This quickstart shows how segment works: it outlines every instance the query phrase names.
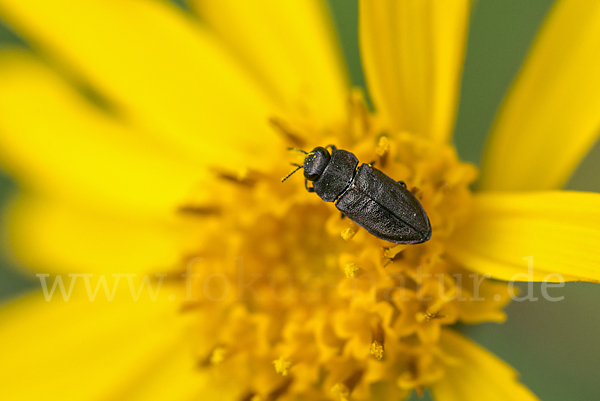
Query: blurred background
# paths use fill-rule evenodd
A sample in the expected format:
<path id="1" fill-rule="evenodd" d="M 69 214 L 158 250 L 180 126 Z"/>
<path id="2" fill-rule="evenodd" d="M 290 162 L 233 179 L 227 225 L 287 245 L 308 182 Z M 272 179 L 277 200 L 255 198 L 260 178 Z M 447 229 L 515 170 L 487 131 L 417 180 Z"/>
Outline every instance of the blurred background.
<path id="1" fill-rule="evenodd" d="M 586 401 L 600 399 L 600 393 L 600 285 L 588 283 L 568 283 L 562 288 L 551 289 L 549 294 L 555 297 L 564 296 L 564 301 L 550 302 L 543 299 L 538 285 L 534 285 L 534 294 L 541 299 L 536 302 L 513 302 L 507 307 L 508 321 L 502 325 L 490 323 L 473 326 L 460 326 L 461 331 L 509 363 L 520 373 L 522 381 L 543 401 L 581 400 Z M 518 70 L 536 32 L 552 4 L 552 0 L 480 0 L 475 3 L 472 15 L 459 112 L 454 140 L 462 159 L 479 165 L 486 136 L 500 102 Z M 357 39 L 358 9 L 357 0 L 328 0 L 353 84 L 364 88 L 364 78 L 361 69 Z M 27 291 L 39 291 L 39 282 L 19 272 L 18 267 L 0 255 L 0 303 L 9 302 Z M 597 145 L 582 163 L 568 184 L 566 189 L 600 192 L 600 146 Z M 27 46 L 26 42 L 13 32 L 0 19 L 0 46 Z M 19 189 L 13 180 L 0 172 L 0 208 Z M 171 1 L 185 9 L 185 0 Z"/>

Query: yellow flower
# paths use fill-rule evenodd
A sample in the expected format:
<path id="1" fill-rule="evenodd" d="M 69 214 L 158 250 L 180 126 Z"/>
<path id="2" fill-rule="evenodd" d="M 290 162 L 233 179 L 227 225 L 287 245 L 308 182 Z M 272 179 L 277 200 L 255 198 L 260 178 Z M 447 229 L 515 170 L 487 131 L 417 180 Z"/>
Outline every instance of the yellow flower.
<path id="1" fill-rule="evenodd" d="M 375 114 L 365 106 L 360 92 L 349 89 L 323 5 L 315 1 L 289 2 L 265 0 L 259 6 L 249 2 L 192 1 L 190 15 L 160 1 L 0 0 L 0 14 L 31 42 L 35 51 L 4 51 L 0 56 L 0 145 L 3 167 L 18 179 L 23 189 L 8 213 L 14 254 L 56 292 L 52 298 L 35 294 L 3 308 L 0 335 L 3 344 L 2 389 L 11 399 L 270 400 L 314 399 L 395 400 L 429 388 L 436 400 L 535 400 L 510 367 L 451 328 L 451 324 L 505 320 L 502 308 L 510 299 L 510 286 L 486 277 L 508 280 L 600 280 L 600 195 L 558 191 L 597 136 L 600 119 L 600 76 L 597 72 L 600 36 L 600 2 L 559 0 L 547 20 L 495 122 L 476 194 L 469 190 L 478 173 L 473 166 L 460 162 L 451 144 L 471 1 L 364 1 L 360 7 L 360 46 Z M 334 143 L 395 178 L 404 180 L 426 209 L 433 227 L 433 239 L 421 245 L 396 245 L 380 240 L 338 214 L 335 207 L 306 192 L 299 176 L 279 183 L 298 155 L 285 150 L 291 146 L 308 148 Z"/>

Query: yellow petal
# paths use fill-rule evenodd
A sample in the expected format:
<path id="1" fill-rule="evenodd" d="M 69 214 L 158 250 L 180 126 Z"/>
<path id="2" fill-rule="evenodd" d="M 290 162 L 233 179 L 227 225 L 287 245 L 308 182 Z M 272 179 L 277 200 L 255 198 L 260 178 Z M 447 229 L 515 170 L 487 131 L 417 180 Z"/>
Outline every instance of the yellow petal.
<path id="1" fill-rule="evenodd" d="M 165 142 L 203 163 L 230 164 L 234 162 L 260 168 L 267 166 L 270 159 L 259 156 L 268 155 L 276 146 L 282 146 L 276 133 L 269 126 L 268 120 L 275 110 L 261 93 L 261 88 L 241 70 L 205 30 L 194 20 L 167 2 L 126 0 L 116 2 L 100 0 L 59 0 L 51 2 L 43 0 L 0 0 L 1 15 L 28 38 L 78 77 L 86 81 L 117 105 L 119 109 L 128 119 Z"/>
<path id="2" fill-rule="evenodd" d="M 192 352 L 191 339 L 186 335 L 190 325 L 188 317 L 179 312 L 179 302 L 169 301 L 169 296 L 178 292 L 164 283 L 154 301 L 148 292 L 134 302 L 126 285 L 120 286 L 114 299 L 110 302 L 100 295 L 92 303 L 78 287 L 68 302 L 57 296 L 47 303 L 42 296 L 30 296 L 0 310 L 0 341 L 11 346 L 4 346 L 0 371 L 3 384 L 0 390 L 5 400 L 124 400 L 139 399 L 142 394 L 144 400 L 161 400 L 170 391 L 169 399 L 190 399 L 199 393 L 203 380 L 196 367 L 197 361 Z M 176 381 L 165 384 L 160 375 L 168 375 Z M 162 389 L 156 387 L 161 383 L 169 386 Z"/>
<path id="3" fill-rule="evenodd" d="M 370 93 L 377 109 L 388 119 L 394 129 L 405 130 L 431 138 L 437 141 L 448 141 L 454 125 L 462 67 L 464 58 L 471 0 L 438 1 L 430 0 L 383 0 L 379 1 L 361 1 L 359 22 L 361 55 Z"/>
<path id="4" fill-rule="evenodd" d="M 517 381 L 519 375 L 512 368 L 492 354 L 465 337 L 451 330 L 443 330 L 441 338 L 441 345 L 446 353 L 457 359 L 457 364 L 447 366 L 445 376 L 431 387 L 433 398 L 437 401 L 478 401 L 482 400 L 491 401 L 529 401 L 537 400 L 536 396 L 528 389 Z"/>
<path id="5" fill-rule="evenodd" d="M 30 267 L 41 273 L 117 273 L 121 274 L 136 273 L 166 273 L 178 268 L 185 251 L 191 249 L 194 238 L 191 227 L 187 227 L 182 224 L 167 223 L 156 220 L 149 220 L 130 218 L 83 209 L 78 205 L 42 199 L 38 197 L 23 196 L 7 209 L 5 219 L 9 228 L 11 250 L 21 263 Z"/>
<path id="6" fill-rule="evenodd" d="M 170 152 L 154 142 L 138 130 L 134 130 L 91 105 L 61 78 L 30 56 L 23 53 L 4 53 L 0 60 L 0 131 L 0 164 L 23 184 L 36 190 L 102 209 L 119 211 L 131 215 L 169 216 L 175 213 L 176 208 L 192 194 L 193 189 L 202 190 L 200 185 L 206 174 L 197 165 L 184 163 L 177 159 L 177 153 Z"/>
<path id="7" fill-rule="evenodd" d="M 506 190 L 543 190 L 560 188 L 565 182 L 596 139 L 600 128 L 600 34 L 600 2 L 593 0 L 556 1 L 523 66 L 500 111 L 487 144 L 481 181 L 481 189 Z"/>
<path id="8" fill-rule="evenodd" d="M 489 273 L 493 277 L 505 280 L 526 281 L 530 280 L 556 282 L 558 277 L 550 273 L 558 273 L 567 281 L 581 280 L 586 281 L 600 281 L 600 194 L 594 193 L 559 191 L 520 193 L 511 194 L 503 193 L 485 193 L 477 195 L 474 205 L 470 221 L 452 237 L 448 252 L 452 258 L 472 270 L 482 273 Z M 532 256 L 532 269 L 529 273 L 529 261 Z"/>
<path id="9" fill-rule="evenodd" d="M 272 0 L 250 1 L 228 1 L 192 0 L 191 5 L 211 29 L 215 31 L 237 56 L 239 61 L 245 65 L 277 101 L 281 102 L 292 113 L 300 117 L 310 117 L 322 124 L 338 123 L 344 119 L 348 87 L 347 78 L 326 7 L 322 0 L 288 1 Z"/>

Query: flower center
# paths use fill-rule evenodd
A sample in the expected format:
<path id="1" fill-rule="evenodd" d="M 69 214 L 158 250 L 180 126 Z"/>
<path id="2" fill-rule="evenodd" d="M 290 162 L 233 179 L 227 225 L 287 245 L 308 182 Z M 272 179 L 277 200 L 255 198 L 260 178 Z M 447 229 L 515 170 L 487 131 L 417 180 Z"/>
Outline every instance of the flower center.
<path id="1" fill-rule="evenodd" d="M 379 239 L 341 215 L 335 206 L 306 191 L 301 173 L 281 184 L 279 179 L 287 173 L 283 167 L 298 156 L 283 149 L 279 156 L 283 169 L 269 173 L 222 174 L 215 184 L 215 193 L 221 194 L 219 207 L 221 212 L 201 222 L 209 239 L 192 258 L 197 279 L 194 297 L 183 309 L 198 315 L 197 346 L 199 366 L 210 373 L 216 386 L 236 386 L 240 399 L 253 400 L 298 399 L 399 399 L 436 381 L 442 376 L 449 359 L 439 345 L 441 327 L 461 321 L 467 323 L 499 319 L 508 297 L 482 297 L 497 290 L 491 281 L 473 276 L 446 258 L 444 243 L 468 214 L 472 195 L 469 188 L 477 173 L 473 166 L 459 161 L 453 147 L 430 142 L 410 133 L 389 131 L 353 96 L 348 122 L 323 134 L 315 132 L 309 147 L 331 144 L 356 154 L 362 164 L 375 161 L 374 166 L 395 180 L 403 180 L 427 211 L 433 230 L 432 240 L 418 245 L 398 245 Z M 296 142 L 304 140 L 291 132 L 285 133 Z M 278 129 L 288 130 L 278 123 Z"/>

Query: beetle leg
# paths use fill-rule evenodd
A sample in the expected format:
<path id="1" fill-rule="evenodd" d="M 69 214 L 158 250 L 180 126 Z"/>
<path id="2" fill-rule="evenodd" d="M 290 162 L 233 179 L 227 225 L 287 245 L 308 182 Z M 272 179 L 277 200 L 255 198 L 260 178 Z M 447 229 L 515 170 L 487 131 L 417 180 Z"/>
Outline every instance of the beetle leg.
<path id="1" fill-rule="evenodd" d="M 341 213 L 341 219 L 342 219 L 346 218 L 346 216 L 343 212 L 339 212 Z"/>
<path id="2" fill-rule="evenodd" d="M 330 144 L 328 145 L 324 148 L 329 148 L 327 147 L 331 148 L 332 152 L 333 151 L 337 150 L 337 147 L 334 145 Z"/>
<path id="3" fill-rule="evenodd" d="M 308 192 L 311 193 L 315 192 L 315 189 L 312 187 L 308 187 L 308 181 L 309 180 L 305 179 L 305 187 Z"/>
<path id="4" fill-rule="evenodd" d="M 398 181 L 399 184 L 405 188 L 407 188 L 407 187 L 404 181 Z"/>
<path id="5" fill-rule="evenodd" d="M 374 160 L 369 163 L 368 164 L 369 167 L 373 167 L 375 165 L 376 161 Z"/>

